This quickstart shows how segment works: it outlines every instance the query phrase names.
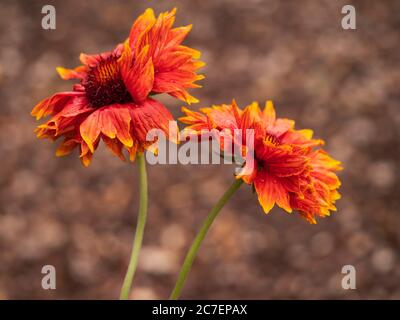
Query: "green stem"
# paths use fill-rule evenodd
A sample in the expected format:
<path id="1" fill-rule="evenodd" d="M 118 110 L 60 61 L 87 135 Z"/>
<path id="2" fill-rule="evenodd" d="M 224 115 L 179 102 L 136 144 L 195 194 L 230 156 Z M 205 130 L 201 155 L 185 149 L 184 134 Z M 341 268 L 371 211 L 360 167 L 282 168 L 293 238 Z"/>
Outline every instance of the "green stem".
<path id="1" fill-rule="evenodd" d="M 134 275 L 137 267 L 139 254 L 142 244 L 144 230 L 146 222 L 147 215 L 148 199 L 148 189 L 146 168 L 145 157 L 144 153 L 137 154 L 137 163 L 139 171 L 139 178 L 140 200 L 138 218 L 134 240 L 129 264 L 127 272 L 125 276 L 123 284 L 120 295 L 120 300 L 126 300 L 128 299 Z"/>
<path id="2" fill-rule="evenodd" d="M 216 204 L 211 210 L 208 215 L 203 224 L 199 232 L 195 238 L 186 256 L 177 281 L 173 290 L 170 297 L 171 300 L 176 300 L 179 298 L 181 291 L 183 287 L 188 274 L 199 249 L 211 225 L 220 211 L 224 206 L 230 198 L 241 185 L 244 181 L 242 179 L 238 179 L 233 183 Z"/>

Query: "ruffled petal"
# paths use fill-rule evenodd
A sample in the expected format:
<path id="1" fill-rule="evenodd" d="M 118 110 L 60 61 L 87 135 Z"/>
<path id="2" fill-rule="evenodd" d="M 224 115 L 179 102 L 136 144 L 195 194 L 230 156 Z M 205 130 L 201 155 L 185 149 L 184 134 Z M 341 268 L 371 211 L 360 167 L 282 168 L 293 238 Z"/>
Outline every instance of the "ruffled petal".
<path id="1" fill-rule="evenodd" d="M 292 210 L 290 203 L 289 193 L 282 184 L 275 176 L 268 173 L 266 169 L 259 171 L 255 180 L 254 179 L 254 184 L 256 192 L 257 192 L 259 201 L 265 213 L 269 213 L 275 204 L 275 203 L 280 207 L 290 213 Z"/>
<path id="2" fill-rule="evenodd" d="M 312 139 L 313 133 L 313 131 L 309 129 L 304 129 L 302 130 L 290 130 L 280 136 L 281 141 L 284 143 L 292 144 L 304 147 L 313 147 L 317 146 L 325 144 L 324 143 L 324 141 L 319 139 Z"/>
<path id="3" fill-rule="evenodd" d="M 166 138 L 174 142 L 178 141 L 177 137 L 178 131 L 177 125 L 167 108 L 157 101 L 149 98 L 140 105 L 130 104 L 130 111 L 133 125 L 132 132 L 139 144 L 140 148 L 146 149 L 157 141 L 154 140 L 150 141 L 146 139 L 149 131 L 153 129 L 160 129 L 165 134 Z"/>
<path id="4" fill-rule="evenodd" d="M 151 48 L 150 52 L 153 58 L 155 65 L 158 65 L 161 58 L 165 54 L 165 49 L 168 46 L 169 32 L 175 20 L 176 8 L 175 8 L 169 12 L 164 12 L 159 15 L 153 26 L 149 29 L 147 35 L 141 39 L 143 41 L 142 45 L 150 44 Z"/>
<path id="5" fill-rule="evenodd" d="M 294 153 L 285 154 L 279 155 L 268 160 L 268 167 L 271 173 L 279 177 L 286 177 L 294 175 L 298 175 L 302 173 L 308 169 L 309 160 L 308 157 L 300 155 Z"/>
<path id="6" fill-rule="evenodd" d="M 93 153 L 90 149 L 88 145 L 83 141 L 82 141 L 80 146 L 81 150 L 80 159 L 82 164 L 86 167 L 88 167 L 90 164 L 93 157 Z M 94 149 L 96 149 L 98 145 L 99 139 L 97 139 L 97 140 L 94 144 Z"/>
<path id="7" fill-rule="evenodd" d="M 72 91 L 73 92 L 65 92 L 57 93 L 50 97 L 42 100 L 35 106 L 31 112 L 31 115 L 36 117 L 36 120 L 40 120 L 43 117 L 54 114 L 60 111 L 72 98 L 77 97 L 83 97 L 85 93 Z"/>
<path id="8" fill-rule="evenodd" d="M 109 51 L 97 54 L 89 54 L 81 53 L 79 57 L 81 63 L 88 67 L 95 67 L 100 61 L 105 60 L 113 56 L 119 57 L 123 51 L 124 45 L 119 43 L 113 51 Z"/>
<path id="9" fill-rule="evenodd" d="M 265 122 L 265 123 L 267 126 L 272 125 L 275 123 L 276 118 L 276 114 L 275 109 L 271 100 L 267 100 L 269 101 L 266 101 L 265 106 L 263 112 L 263 119 Z"/>
<path id="10" fill-rule="evenodd" d="M 278 118 L 272 126 L 270 124 L 267 128 L 268 133 L 278 138 L 280 137 L 288 131 L 294 128 L 295 123 L 293 120 L 282 118 Z"/>
<path id="11" fill-rule="evenodd" d="M 131 48 L 136 48 L 138 43 L 141 39 L 150 29 L 154 24 L 156 21 L 155 14 L 154 16 L 154 11 L 150 8 L 149 8 L 145 10 L 145 12 L 140 16 L 139 16 L 132 26 L 129 37 L 129 44 Z"/>
<path id="12" fill-rule="evenodd" d="M 146 99 L 152 90 L 154 81 L 154 70 L 151 57 L 149 54 L 149 47 L 148 45 L 143 48 L 138 57 L 134 58 L 131 50 L 126 42 L 125 49 L 120 59 L 122 77 L 126 87 L 136 103 L 140 103 Z"/>
<path id="13" fill-rule="evenodd" d="M 83 139 L 86 143 L 89 149 L 93 154 L 94 151 L 94 143 L 98 138 L 100 134 L 101 130 L 100 121 L 100 110 L 97 110 L 88 116 L 83 122 L 80 127 L 80 133 Z"/>
<path id="14" fill-rule="evenodd" d="M 175 47 L 180 45 L 192 29 L 192 24 L 189 25 L 181 27 L 177 27 L 170 30 L 168 34 L 166 49 Z M 198 55 L 196 55 L 196 59 L 197 58 L 201 57 Z M 191 54 L 192 56 L 195 54 Z"/>
<path id="15" fill-rule="evenodd" d="M 185 107 L 180 108 L 184 114 L 185 112 L 185 116 L 179 118 L 178 120 L 187 125 L 184 130 L 187 131 L 191 132 L 195 134 L 200 133 L 200 131 L 207 130 L 211 129 L 211 125 L 210 122 L 205 114 L 199 112 L 193 111 Z"/>
<path id="16" fill-rule="evenodd" d="M 103 107 L 98 109 L 87 117 L 80 126 L 80 133 L 83 139 L 92 153 L 94 152 L 94 143 L 98 138 L 101 133 L 111 139 L 117 138 L 124 146 L 131 147 L 133 144 L 133 140 L 130 134 L 130 122 L 131 120 L 129 108 L 125 105 L 114 104 L 114 105 Z"/>
<path id="17" fill-rule="evenodd" d="M 69 69 L 61 67 L 57 67 L 56 69 L 60 76 L 63 80 L 78 79 L 84 79 L 85 75 L 86 76 L 88 68 L 85 66 L 80 66 L 74 69 Z"/>
<path id="18" fill-rule="evenodd" d="M 89 104 L 85 96 L 77 96 L 71 98 L 58 113 L 53 116 L 52 120 L 56 121 L 62 118 L 75 117 L 84 113 L 91 112 L 95 111 L 94 110 Z"/>
<path id="19" fill-rule="evenodd" d="M 103 140 L 105 144 L 113 154 L 117 156 L 123 161 L 125 161 L 126 160 L 124 155 L 122 151 L 123 147 L 123 144 L 116 138 L 112 139 L 106 136 L 103 136 L 102 139 Z"/>
<path id="20" fill-rule="evenodd" d="M 130 132 L 130 126 L 131 120 L 129 107 L 122 105 L 115 104 L 107 107 L 101 108 L 100 113 L 101 117 L 100 121 L 101 127 L 101 132 L 106 136 L 112 139 L 117 138 L 124 146 L 128 147 L 132 147 L 133 143 L 132 135 L 131 137 Z"/>
<path id="21" fill-rule="evenodd" d="M 312 159 L 312 163 L 314 168 L 317 169 L 322 169 L 336 171 L 342 170 L 341 162 L 332 158 L 326 151 L 322 150 L 318 150 L 313 154 Z"/>
<path id="22" fill-rule="evenodd" d="M 56 156 L 59 157 L 67 155 L 71 153 L 80 143 L 76 139 L 72 138 L 66 137 L 63 142 L 59 145 L 56 151 Z"/>
<path id="23" fill-rule="evenodd" d="M 242 114 L 240 127 L 245 130 L 246 129 L 256 128 L 255 127 L 261 120 L 261 115 L 262 115 L 261 111 L 257 102 L 254 102 L 248 106 L 244 109 Z"/>
<path id="24" fill-rule="evenodd" d="M 187 89 L 201 87 L 195 82 L 205 77 L 201 75 L 197 75 L 196 71 L 205 64 L 194 60 L 199 58 L 200 54 L 199 51 L 180 45 L 191 29 L 191 25 L 178 28 L 171 28 L 175 20 L 176 8 L 169 12 L 162 13 L 155 19 L 153 10 L 147 9 L 143 15 L 139 17 L 132 27 L 129 38 L 129 46 L 135 59 L 139 56 L 144 48 L 148 46 L 148 53 L 152 60 L 154 71 L 154 81 L 152 89 L 153 93 L 167 93 L 176 98 L 184 101 L 189 104 L 199 101 L 188 93 Z"/>
<path id="25" fill-rule="evenodd" d="M 232 131 L 240 128 L 241 118 L 242 115 L 241 110 L 238 109 L 235 101 L 233 101 L 232 104 L 228 105 L 213 106 L 212 108 L 202 108 L 200 109 L 207 117 L 211 124 L 213 128 L 220 130 L 228 129 Z"/>

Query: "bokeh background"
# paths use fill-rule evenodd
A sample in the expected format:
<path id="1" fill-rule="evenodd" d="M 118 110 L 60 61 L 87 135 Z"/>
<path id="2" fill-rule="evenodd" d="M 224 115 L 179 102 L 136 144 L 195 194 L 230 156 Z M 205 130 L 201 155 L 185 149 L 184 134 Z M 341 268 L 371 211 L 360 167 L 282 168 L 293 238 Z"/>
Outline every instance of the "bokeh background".
<path id="1" fill-rule="evenodd" d="M 265 0 L 123 1 L 92 0 L 88 1 L 14 1 L 0 0 L 0 299 L 117 299 L 128 261 L 135 227 L 138 202 L 137 171 L 135 165 L 121 162 L 100 146 L 89 169 L 82 168 L 76 154 L 63 158 L 54 158 L 55 145 L 35 138 L 33 131 L 36 124 L 29 114 L 35 103 L 54 92 L 68 90 L 72 84 L 59 79 L 55 71 L 56 66 L 76 67 L 80 52 L 94 53 L 109 50 L 128 35 L 133 20 L 147 7 L 152 7 L 158 12 L 178 6 L 177 25 L 195 24 L 186 43 L 201 50 L 206 63 L 204 88 L 193 93 L 202 100 L 194 108 L 236 99 L 241 107 L 255 100 L 273 99 L 279 115 L 296 119 L 298 128 L 313 128 L 317 137 L 327 140 L 327 150 L 344 163 L 345 170 L 341 173 L 343 198 L 338 202 L 338 212 L 310 226 L 297 215 L 290 215 L 277 208 L 268 216 L 263 213 L 250 187 L 242 187 L 216 220 L 193 267 L 183 293 L 183 298 L 272 299 L 374 299 L 379 298 L 400 299 L 400 220 L 399 207 L 400 55 L 400 1 Z M 231 165 L 159 165 L 149 166 L 150 198 L 149 217 L 140 261 L 131 298 L 154 299 L 167 298 L 173 286 L 186 251 L 207 212 L 231 183 L 234 169 Z M 341 28 L 341 7 L 350 2 L 357 9 L 357 31 L 346 31 Z M 46 291 L 41 288 L 41 267 L 48 264 L 55 265 L 57 274 L 57 289 Z M 41 7 L 46 4 L 55 5 L 57 12 L 57 30 L 41 29 Z M 349 263 L 357 269 L 357 290 L 343 290 L 341 268 Z M 182 103 L 163 97 L 163 101 L 179 117 Z"/>

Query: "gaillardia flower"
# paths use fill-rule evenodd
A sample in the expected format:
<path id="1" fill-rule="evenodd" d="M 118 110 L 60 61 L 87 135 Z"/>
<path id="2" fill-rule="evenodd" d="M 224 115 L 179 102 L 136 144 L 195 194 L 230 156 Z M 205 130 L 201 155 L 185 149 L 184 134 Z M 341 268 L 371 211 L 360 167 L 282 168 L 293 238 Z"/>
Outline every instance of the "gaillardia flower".
<path id="1" fill-rule="evenodd" d="M 341 198 L 337 190 L 340 186 L 340 182 L 335 172 L 341 169 L 340 162 L 331 158 L 324 150 L 315 148 L 325 143 L 321 140 L 312 139 L 313 134 L 312 130 L 295 130 L 293 120 L 277 118 L 272 102 L 267 100 L 264 110 L 260 109 L 258 103 L 254 102 L 243 110 L 239 109 L 234 100 L 231 105 L 214 106 L 210 108 L 202 108 L 199 113 L 183 108 L 186 115 L 179 120 L 188 125 L 186 129 L 200 135 L 202 130 L 210 130 L 215 129 L 231 135 L 231 140 L 235 143 L 241 144 L 240 148 L 246 153 L 242 156 L 248 160 L 251 155 L 252 166 L 247 165 L 251 161 L 246 161 L 236 178 L 253 185 L 263 210 L 268 214 L 275 204 L 288 212 L 297 211 L 312 224 L 316 223 L 316 216 L 323 217 L 330 215 L 330 211 L 335 211 L 335 201 Z M 254 138 L 253 150 L 244 144 L 244 133 L 247 128 Z M 243 138 L 239 142 L 233 133 L 238 129 L 243 131 Z"/>
<path id="2" fill-rule="evenodd" d="M 52 116 L 49 120 L 36 129 L 37 137 L 55 140 L 63 136 L 63 141 L 55 153 L 59 156 L 66 155 L 79 146 L 81 162 L 87 167 L 101 139 L 120 159 L 125 159 L 122 150 L 127 149 L 132 162 L 137 152 L 141 152 L 154 143 L 146 141 L 146 133 L 152 129 L 161 129 L 168 135 L 169 122 L 174 119 L 165 106 L 150 97 L 156 94 L 166 93 L 189 104 L 198 101 L 188 93 L 187 89 L 201 87 L 196 82 L 204 77 L 196 73 L 203 63 L 197 60 L 200 56 L 200 52 L 181 44 L 191 29 L 191 25 L 182 27 L 173 28 L 176 10 L 163 13 L 156 18 L 152 9 L 147 9 L 133 24 L 129 37 L 125 42 L 118 45 L 113 51 L 94 55 L 80 54 L 81 65 L 74 69 L 56 68 L 62 79 L 75 79 L 79 80 L 70 91 L 57 93 L 39 102 L 32 111 L 32 115 L 38 120 L 45 116 Z M 174 141 L 177 137 L 168 137 Z"/>

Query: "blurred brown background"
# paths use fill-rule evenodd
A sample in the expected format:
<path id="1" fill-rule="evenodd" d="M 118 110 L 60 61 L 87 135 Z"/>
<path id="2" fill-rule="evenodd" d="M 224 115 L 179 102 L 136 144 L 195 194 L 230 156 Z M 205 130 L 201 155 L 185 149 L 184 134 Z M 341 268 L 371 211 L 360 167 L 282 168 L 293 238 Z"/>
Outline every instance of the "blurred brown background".
<path id="1" fill-rule="evenodd" d="M 314 225 L 309 225 L 299 217 L 275 208 L 270 215 L 264 215 L 250 187 L 242 187 L 216 220 L 193 267 L 182 298 L 272 299 L 281 298 L 400 299 L 400 238 L 399 189 L 400 72 L 399 67 L 400 1 L 295 1 L 263 0 L 189 1 L 21 1 L 0 0 L 0 299 L 117 298 L 128 261 L 135 226 L 138 203 L 137 169 L 133 164 L 121 162 L 100 146 L 89 169 L 82 168 L 76 154 L 61 159 L 54 156 L 55 145 L 35 138 L 33 131 L 37 124 L 29 114 L 34 104 L 54 92 L 69 90 L 72 82 L 61 81 L 54 70 L 56 66 L 76 67 L 80 52 L 94 53 L 110 49 L 128 35 L 132 22 L 147 7 L 152 7 L 158 12 L 178 6 L 177 26 L 192 23 L 194 27 L 186 43 L 201 50 L 206 63 L 204 87 L 192 93 L 202 101 L 192 108 L 236 100 L 242 107 L 254 100 L 273 99 L 279 115 L 296 119 L 298 128 L 313 128 L 317 136 L 326 140 L 328 150 L 344 163 L 345 170 L 341 173 L 343 198 L 338 202 L 338 212 Z M 234 167 L 227 165 L 161 166 L 148 166 L 150 185 L 149 218 L 132 298 L 168 298 L 186 251 L 207 212 L 232 181 Z M 341 7 L 350 2 L 357 9 L 357 31 L 346 31 L 341 28 Z M 41 288 L 41 267 L 47 264 L 55 265 L 57 273 L 57 289 L 49 292 Z M 41 30 L 41 7 L 52 3 L 57 9 L 57 30 Z M 357 272 L 357 290 L 341 289 L 341 268 L 347 264 L 355 265 Z M 162 99 L 178 117 L 181 103 L 168 98 Z"/>

